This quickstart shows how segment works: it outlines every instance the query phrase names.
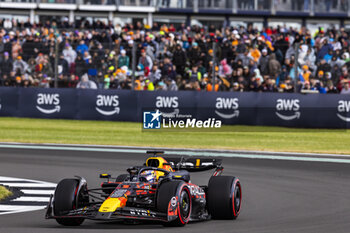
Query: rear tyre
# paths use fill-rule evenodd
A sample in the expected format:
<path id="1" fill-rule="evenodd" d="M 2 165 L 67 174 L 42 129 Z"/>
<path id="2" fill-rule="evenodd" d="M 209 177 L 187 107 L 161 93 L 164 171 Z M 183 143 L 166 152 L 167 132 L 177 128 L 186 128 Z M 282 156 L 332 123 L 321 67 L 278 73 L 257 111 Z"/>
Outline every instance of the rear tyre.
<path id="1" fill-rule="evenodd" d="M 158 190 L 157 195 L 157 208 L 160 212 L 168 214 L 169 203 L 172 197 L 178 197 L 178 205 L 177 210 L 178 216 L 173 222 L 164 223 L 165 226 L 185 226 L 188 222 L 190 218 L 192 209 L 192 201 L 190 191 L 188 187 L 185 182 L 181 181 L 171 181 L 162 183 Z"/>
<path id="2" fill-rule="evenodd" d="M 211 215 L 213 219 L 235 219 L 239 216 L 241 209 L 242 194 L 241 185 L 238 178 L 233 177 L 229 176 L 212 176 L 209 181 L 207 195 L 207 201 L 208 211 L 210 215 Z"/>
<path id="3" fill-rule="evenodd" d="M 56 188 L 54 196 L 53 210 L 55 216 L 61 216 L 65 214 L 65 212 L 79 208 L 85 203 L 82 196 L 83 192 L 82 189 L 78 194 L 79 181 L 75 179 L 65 179 L 60 181 Z M 57 218 L 56 221 L 60 224 L 66 226 L 78 226 L 82 224 L 85 218 Z"/>

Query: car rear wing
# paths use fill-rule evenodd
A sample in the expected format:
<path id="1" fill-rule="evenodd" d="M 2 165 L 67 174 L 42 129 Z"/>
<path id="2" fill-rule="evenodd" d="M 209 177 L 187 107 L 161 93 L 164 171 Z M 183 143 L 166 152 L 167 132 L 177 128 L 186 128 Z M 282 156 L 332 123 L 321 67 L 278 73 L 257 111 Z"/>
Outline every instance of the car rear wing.
<path id="1" fill-rule="evenodd" d="M 166 157 L 164 158 L 175 171 L 178 170 L 186 170 L 190 172 L 196 172 L 205 171 L 213 169 L 222 169 L 224 168 L 220 165 L 222 164 L 222 159 L 210 158 L 201 158 L 191 157 L 187 158 L 183 157 Z"/>

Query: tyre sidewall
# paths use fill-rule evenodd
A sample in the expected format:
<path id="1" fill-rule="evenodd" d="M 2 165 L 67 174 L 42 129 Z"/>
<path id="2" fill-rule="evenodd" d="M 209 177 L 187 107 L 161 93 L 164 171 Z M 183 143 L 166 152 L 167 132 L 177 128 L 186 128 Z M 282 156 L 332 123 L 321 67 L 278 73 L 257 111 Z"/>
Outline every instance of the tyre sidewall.
<path id="1" fill-rule="evenodd" d="M 160 212 L 167 213 L 168 213 L 169 203 L 172 197 L 177 197 L 178 202 L 177 205 L 177 209 L 178 217 L 179 218 L 165 225 L 170 226 L 183 226 L 187 224 L 190 218 L 192 210 L 192 199 L 190 189 L 186 183 L 182 181 L 169 181 L 162 183 L 158 190 L 157 197 L 157 208 Z M 189 208 L 188 215 L 185 217 L 182 212 L 180 205 L 180 196 L 182 192 L 182 191 L 186 191 L 188 195 L 189 199 Z"/>
<path id="2" fill-rule="evenodd" d="M 209 214 L 211 215 L 213 219 L 236 219 L 240 213 L 241 207 L 241 203 L 238 210 L 236 206 L 236 202 L 235 191 L 236 187 L 239 187 L 240 193 L 240 200 L 242 200 L 241 183 L 240 185 L 239 179 L 231 176 L 216 176 L 210 178 L 208 186 L 207 197 L 207 205 Z"/>

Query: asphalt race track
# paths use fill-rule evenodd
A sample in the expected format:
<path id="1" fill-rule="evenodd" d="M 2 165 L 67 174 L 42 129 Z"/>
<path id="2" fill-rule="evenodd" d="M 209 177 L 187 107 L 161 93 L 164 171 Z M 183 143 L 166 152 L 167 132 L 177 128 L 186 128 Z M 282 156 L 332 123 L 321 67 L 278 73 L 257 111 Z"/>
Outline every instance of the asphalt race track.
<path id="1" fill-rule="evenodd" d="M 224 174 L 238 176 L 243 184 L 243 205 L 240 217 L 234 221 L 212 221 L 192 223 L 183 228 L 166 228 L 161 225 L 150 223 L 134 225 L 128 225 L 118 222 L 110 223 L 87 221 L 80 227 L 61 227 L 53 220 L 44 220 L 44 210 L 6 215 L 0 215 L 0 233 L 23 233 L 90 232 L 140 232 L 144 233 L 151 232 L 247 232 L 251 233 L 256 232 L 313 232 L 318 233 L 327 232 L 349 232 L 350 226 L 350 164 L 272 160 L 232 158 L 224 158 Z M 39 180 L 57 183 L 60 179 L 79 175 L 85 177 L 88 181 L 89 188 L 101 184 L 97 174 L 107 172 L 113 174 L 125 173 L 126 168 L 133 165 L 142 165 L 147 156 L 137 153 L 127 153 L 64 151 L 25 149 L 0 149 L 0 176 L 8 176 Z M 192 182 L 199 184 L 206 184 L 210 173 L 192 175 Z"/>

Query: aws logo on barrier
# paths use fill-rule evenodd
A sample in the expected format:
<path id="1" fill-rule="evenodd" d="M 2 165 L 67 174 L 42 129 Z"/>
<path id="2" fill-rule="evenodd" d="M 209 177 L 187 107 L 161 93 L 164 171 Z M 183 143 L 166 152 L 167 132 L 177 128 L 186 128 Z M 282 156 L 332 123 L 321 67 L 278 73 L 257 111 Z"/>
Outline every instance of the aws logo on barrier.
<path id="1" fill-rule="evenodd" d="M 101 114 L 106 116 L 110 116 L 115 114 L 119 114 L 120 113 L 119 100 L 119 96 L 117 95 L 97 95 L 96 105 L 95 109 Z M 105 109 L 107 108 L 110 110 L 102 110 Z"/>
<path id="2" fill-rule="evenodd" d="M 60 95 L 57 93 L 53 94 L 39 93 L 37 96 L 37 103 L 36 108 L 41 112 L 45 114 L 52 114 L 58 112 L 60 112 L 61 109 L 60 104 Z"/>
<path id="3" fill-rule="evenodd" d="M 215 107 L 216 107 L 215 113 L 222 118 L 227 119 L 231 119 L 235 117 L 239 117 L 240 110 L 239 112 L 238 108 L 239 110 L 239 102 L 238 98 L 225 98 L 219 97 L 216 99 L 216 103 Z M 225 113 L 221 112 L 223 110 L 234 110 L 229 113 Z"/>
<path id="4" fill-rule="evenodd" d="M 349 113 L 350 111 L 350 101 L 340 100 L 338 103 L 338 111 L 337 116 L 342 120 L 346 122 L 350 122 L 350 118 L 348 117 L 344 117 L 346 116 L 341 115 L 341 113 Z"/>
<path id="5" fill-rule="evenodd" d="M 277 99 L 276 109 L 277 111 L 275 112 L 278 117 L 283 120 L 288 121 L 300 118 L 301 114 L 299 110 L 300 110 L 300 103 L 299 99 Z M 283 111 L 285 112 L 288 111 L 288 116 L 287 113 L 280 113 Z M 294 112 L 291 114 L 290 116 L 290 112 Z"/>
<path id="6" fill-rule="evenodd" d="M 157 109 L 162 108 L 173 108 L 174 110 L 174 112 L 168 113 L 165 114 L 171 114 L 175 115 L 179 114 L 179 108 L 178 110 L 179 105 L 179 101 L 177 96 L 170 97 L 168 96 L 157 96 L 156 99 L 156 104 L 155 104 Z"/>

